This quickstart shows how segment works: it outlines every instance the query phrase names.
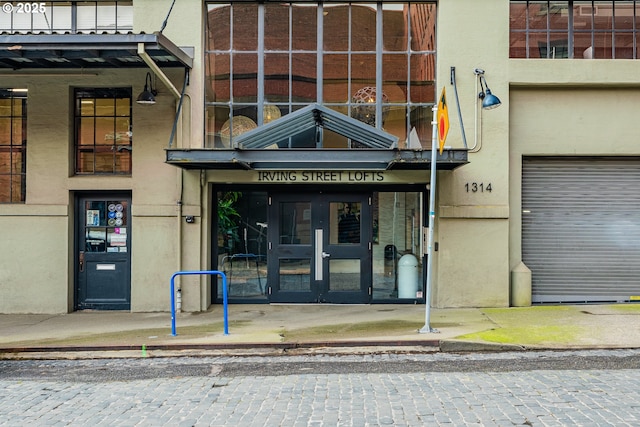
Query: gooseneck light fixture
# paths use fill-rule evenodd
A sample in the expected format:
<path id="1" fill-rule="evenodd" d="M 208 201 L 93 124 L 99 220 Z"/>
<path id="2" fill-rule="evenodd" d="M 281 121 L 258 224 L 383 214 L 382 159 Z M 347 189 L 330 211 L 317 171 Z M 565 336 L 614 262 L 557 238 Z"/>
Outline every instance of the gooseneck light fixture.
<path id="1" fill-rule="evenodd" d="M 157 95 L 157 91 L 153 87 L 151 73 L 147 71 L 144 88 L 143 92 L 141 92 L 136 101 L 139 104 L 152 105 L 156 103 L 155 96 Z"/>
<path id="2" fill-rule="evenodd" d="M 478 79 L 480 86 L 480 91 L 478 96 L 482 101 L 482 109 L 492 109 L 496 108 L 501 105 L 501 102 L 497 96 L 493 95 L 487 84 L 486 80 L 484 76 L 484 70 L 479 69 L 475 69 L 474 72 L 478 77 Z"/>
<path id="3" fill-rule="evenodd" d="M 480 151 L 482 144 L 482 110 L 488 110 L 496 108 L 501 105 L 501 102 L 497 96 L 493 95 L 487 84 L 484 74 L 484 70 L 477 68 L 473 70 L 476 77 L 476 88 L 475 93 L 477 94 L 474 119 L 475 119 L 474 134 L 474 146 L 468 150 L 472 153 Z M 478 104 L 481 104 L 481 109 L 478 108 Z"/>

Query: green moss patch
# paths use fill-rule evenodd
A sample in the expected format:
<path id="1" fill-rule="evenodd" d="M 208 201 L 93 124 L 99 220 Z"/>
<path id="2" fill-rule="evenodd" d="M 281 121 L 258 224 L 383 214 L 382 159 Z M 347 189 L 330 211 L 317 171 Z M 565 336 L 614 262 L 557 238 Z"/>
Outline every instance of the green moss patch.
<path id="1" fill-rule="evenodd" d="M 458 339 L 474 341 L 484 341 L 505 344 L 538 345 L 562 342 L 563 343 L 570 343 L 575 341 L 580 335 L 583 328 L 569 325 L 565 326 L 560 326 L 547 325 L 543 326 L 517 327 L 498 328 L 475 333 L 468 334 L 456 337 Z"/>
<path id="2" fill-rule="evenodd" d="M 618 312 L 621 314 L 636 314 L 640 315 L 640 304 L 636 303 L 631 303 L 629 304 L 621 304 L 613 305 L 609 306 L 612 311 Z"/>

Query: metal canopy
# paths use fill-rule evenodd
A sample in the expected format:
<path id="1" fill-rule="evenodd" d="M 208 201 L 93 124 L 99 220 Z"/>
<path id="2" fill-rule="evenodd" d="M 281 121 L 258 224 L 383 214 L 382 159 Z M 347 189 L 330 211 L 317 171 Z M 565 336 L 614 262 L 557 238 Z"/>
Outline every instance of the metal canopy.
<path id="1" fill-rule="evenodd" d="M 235 138 L 234 146 L 240 149 L 266 148 L 281 141 L 303 133 L 315 128 L 318 132 L 322 128 L 330 130 L 361 144 L 366 147 L 373 148 L 390 148 L 399 140 L 395 136 L 375 128 L 360 121 L 318 104 L 313 104 L 286 115 L 281 118 L 249 131 Z"/>
<path id="2" fill-rule="evenodd" d="M 431 152 L 427 150 L 423 151 L 388 149 L 277 149 L 238 150 L 205 149 L 166 149 L 166 163 L 186 169 L 257 170 L 429 170 L 431 166 Z M 442 170 L 450 170 L 468 163 L 466 148 L 457 150 L 445 150 L 437 158 L 437 169 Z"/>
<path id="3" fill-rule="evenodd" d="M 0 34 L 0 70 L 5 69 L 19 70 L 26 69 L 101 68 L 144 68 L 148 66 L 138 53 L 140 47 L 146 52 L 159 67 L 170 67 L 193 68 L 193 52 L 190 53 L 175 45 L 161 33 L 157 32 L 152 34 L 11 34 Z"/>

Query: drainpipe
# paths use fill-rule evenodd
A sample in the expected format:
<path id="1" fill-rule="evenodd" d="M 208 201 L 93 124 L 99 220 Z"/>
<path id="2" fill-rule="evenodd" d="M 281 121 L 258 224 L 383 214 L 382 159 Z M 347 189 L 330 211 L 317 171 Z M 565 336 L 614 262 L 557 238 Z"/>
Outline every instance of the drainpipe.
<path id="1" fill-rule="evenodd" d="M 138 43 L 138 54 L 147 65 L 169 90 L 179 102 L 176 108 L 176 116 L 169 145 L 170 147 L 176 132 L 178 117 L 181 113 L 181 109 L 185 93 L 186 86 L 188 83 L 188 71 L 185 71 L 185 79 L 182 93 L 175 87 L 171 81 L 150 56 L 146 51 L 143 43 Z M 182 220 L 183 214 L 183 195 L 184 191 L 183 184 L 183 169 L 177 168 L 177 187 L 178 193 L 177 202 L 177 213 L 176 217 L 177 225 L 176 229 L 177 237 L 176 247 L 177 265 L 177 271 L 182 271 L 182 265 L 183 245 L 182 241 L 183 229 L 183 224 Z M 179 143 L 180 139 L 176 137 L 176 144 L 179 148 L 182 144 Z M 181 284 L 178 283 L 177 292 L 181 294 Z"/>
<path id="2" fill-rule="evenodd" d="M 170 80 L 153 60 L 146 51 L 143 43 L 138 43 L 138 54 L 147 65 L 169 90 L 179 102 L 177 109 L 177 114 L 179 114 L 183 99 L 182 94 L 178 91 Z M 177 223 L 177 243 L 176 249 L 177 255 L 177 271 L 182 271 L 182 239 L 183 193 L 183 172 L 181 168 L 178 168 L 177 185 L 178 194 L 177 201 L 177 213 L 176 217 Z M 179 284 L 176 291 L 181 294 L 181 285 Z M 174 122 L 174 131 L 177 121 L 177 116 Z M 185 82 L 186 84 L 187 75 L 185 75 Z M 172 136 L 173 139 L 173 131 Z"/>

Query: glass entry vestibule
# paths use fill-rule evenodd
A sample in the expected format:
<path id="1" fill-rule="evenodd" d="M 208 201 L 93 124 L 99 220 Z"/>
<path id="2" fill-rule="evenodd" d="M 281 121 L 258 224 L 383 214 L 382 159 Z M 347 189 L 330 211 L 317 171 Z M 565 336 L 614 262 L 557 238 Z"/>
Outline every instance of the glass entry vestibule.
<path id="1" fill-rule="evenodd" d="M 423 261 L 421 233 L 421 218 L 424 201 L 422 191 L 367 191 L 365 187 L 350 191 L 322 191 L 317 189 L 294 191 L 246 191 L 246 187 L 230 186 L 216 192 L 218 210 L 216 267 L 227 275 L 229 297 L 232 302 L 321 303 L 423 302 Z M 398 275 L 400 259 L 410 261 L 413 269 L 408 276 Z M 223 295 L 219 279 L 213 302 L 220 302 Z M 400 285 L 411 292 L 398 292 L 398 277 L 403 281 Z"/>
<path id="2" fill-rule="evenodd" d="M 370 221 L 371 211 L 370 207 L 371 197 L 364 193 L 346 194 L 305 193 L 301 194 L 275 194 L 269 197 L 269 256 L 270 266 L 268 280 L 271 302 L 369 303 L 371 294 L 371 232 Z"/>

